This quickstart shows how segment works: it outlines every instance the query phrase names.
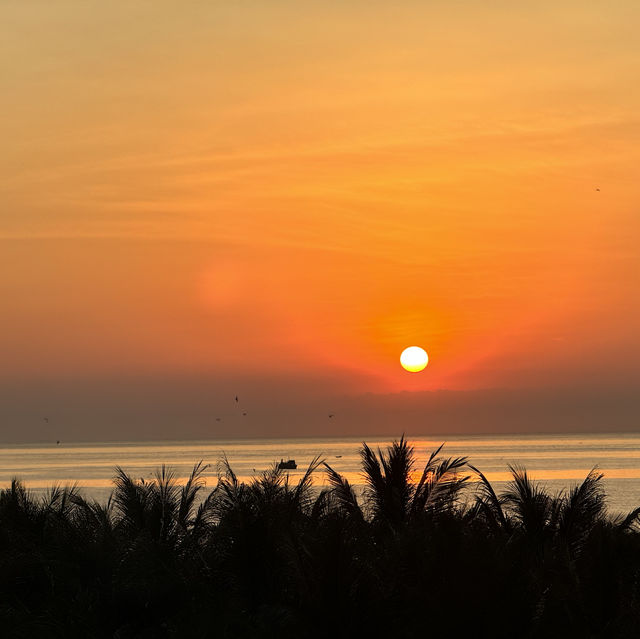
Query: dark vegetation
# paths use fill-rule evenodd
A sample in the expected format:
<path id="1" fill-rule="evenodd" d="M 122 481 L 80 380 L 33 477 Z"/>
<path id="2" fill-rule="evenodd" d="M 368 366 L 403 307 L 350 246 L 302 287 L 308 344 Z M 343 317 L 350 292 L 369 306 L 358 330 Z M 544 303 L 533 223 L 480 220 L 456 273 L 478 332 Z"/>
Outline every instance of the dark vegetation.
<path id="1" fill-rule="evenodd" d="M 524 469 L 512 468 L 513 482 L 498 496 L 486 478 L 463 458 L 441 458 L 440 449 L 418 470 L 413 450 L 403 438 L 384 451 L 361 448 L 365 493 L 359 498 L 342 476 L 316 458 L 298 483 L 290 483 L 287 472 L 272 468 L 248 484 L 240 483 L 225 459 L 217 487 L 203 499 L 202 464 L 196 465 L 186 486 L 177 486 L 172 473 L 163 467 L 151 482 L 136 481 L 117 468 L 113 496 L 106 505 L 84 499 L 75 488 L 52 488 L 44 499 L 32 497 L 18 480 L 0 493 L 0 636 L 28 638 L 235 637 L 431 637 L 440 636 L 507 637 L 633 637 L 640 627 L 640 531 L 636 528 L 639 509 L 622 518 L 607 515 L 600 474 L 592 470 L 580 486 L 553 496 L 531 481 Z M 327 472 L 330 487 L 320 492 L 311 486 L 313 472 Z"/>

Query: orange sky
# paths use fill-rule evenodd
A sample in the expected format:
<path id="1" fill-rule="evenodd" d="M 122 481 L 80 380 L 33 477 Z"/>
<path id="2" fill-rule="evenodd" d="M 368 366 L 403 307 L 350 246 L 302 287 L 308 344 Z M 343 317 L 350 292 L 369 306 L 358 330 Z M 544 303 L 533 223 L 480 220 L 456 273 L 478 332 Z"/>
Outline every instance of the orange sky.
<path id="1" fill-rule="evenodd" d="M 171 2 L 5 2 L 0 9 L 0 89 L 2 96 L 0 180 L 0 393 L 9 398 L 0 426 L 0 439 L 19 423 L 25 438 L 41 436 L 35 422 L 52 401 L 47 384 L 68 384 L 56 396 L 55 410 L 72 424 L 80 386 L 87 409 L 100 407 L 100 385 L 115 379 L 139 380 L 148 405 L 170 392 L 152 381 L 174 379 L 259 395 L 260 379 L 278 398 L 295 379 L 300 420 L 328 398 L 411 391 L 509 389 L 516 393 L 568 388 L 573 396 L 640 390 L 639 295 L 640 45 L 637 38 L 638 2 L 470 2 L 251 2 L 182 4 Z M 415 343 L 429 351 L 430 363 L 424 374 L 408 375 L 397 364 L 401 349 Z M 260 405 L 271 416 L 250 432 L 281 432 L 278 413 L 265 396 Z M 127 413 L 127 402 L 117 392 L 108 402 L 122 401 L 121 422 L 149 419 L 155 412 Z M 177 436 L 178 409 L 157 436 Z M 627 428 L 637 404 L 606 426 Z M 178 400 L 186 401 L 186 382 L 174 385 Z"/>

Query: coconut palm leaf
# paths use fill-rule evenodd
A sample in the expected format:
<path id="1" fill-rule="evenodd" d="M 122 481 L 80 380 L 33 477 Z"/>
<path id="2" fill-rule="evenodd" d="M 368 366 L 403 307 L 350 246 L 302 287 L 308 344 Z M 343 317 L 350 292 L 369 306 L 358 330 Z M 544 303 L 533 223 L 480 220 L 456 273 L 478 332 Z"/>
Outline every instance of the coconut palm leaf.
<path id="1" fill-rule="evenodd" d="M 66 516 L 74 506 L 74 498 L 77 497 L 79 488 L 76 483 L 69 486 L 62 486 L 55 484 L 44 493 L 42 500 L 42 506 L 50 514 L 54 513 L 60 516 Z"/>
<path id="2" fill-rule="evenodd" d="M 423 487 L 430 477 L 434 471 L 436 464 L 436 460 L 444 445 L 443 442 L 436 450 L 432 451 L 428 460 L 424 468 L 420 479 L 416 488 L 416 493 L 419 494 L 422 492 Z"/>
<path id="3" fill-rule="evenodd" d="M 359 520 L 363 520 L 363 514 L 354 491 L 348 480 L 341 475 L 326 463 L 324 463 L 325 469 L 329 483 L 331 487 L 331 494 L 335 499 L 339 509 L 346 514 Z"/>
<path id="4" fill-rule="evenodd" d="M 548 525 L 552 517 L 552 499 L 543 489 L 530 479 L 525 469 L 516 465 L 508 465 L 513 477 L 502 497 L 503 503 L 508 506 L 519 525 L 520 529 L 532 540 L 541 541 L 544 535 L 550 531 Z"/>
<path id="5" fill-rule="evenodd" d="M 508 533 L 511 532 L 511 523 L 505 513 L 503 507 L 503 499 L 499 498 L 495 492 L 493 487 L 484 474 L 471 464 L 468 464 L 469 468 L 477 474 L 479 479 L 479 493 L 476 497 L 475 503 L 479 512 L 481 512 L 487 522 L 494 531 L 501 530 Z"/>
<path id="6" fill-rule="evenodd" d="M 456 502 L 460 492 L 464 487 L 469 478 L 468 476 L 460 477 L 458 473 L 467 463 L 467 457 L 447 458 L 436 464 L 437 458 L 432 454 L 423 472 L 415 494 L 412 512 L 416 514 L 427 509 L 439 510 L 453 506 Z"/>
<path id="7" fill-rule="evenodd" d="M 621 531 L 629 531 L 635 528 L 640 517 L 640 507 L 639 507 L 629 512 L 625 517 L 618 517 L 613 520 L 613 522 L 616 528 Z"/>
<path id="8" fill-rule="evenodd" d="M 163 517 L 169 519 L 177 509 L 180 490 L 179 486 L 177 485 L 175 471 L 164 464 L 154 474 L 154 481 L 149 484 L 149 489 L 152 499 L 161 510 Z"/>
<path id="9" fill-rule="evenodd" d="M 293 492 L 293 497 L 292 502 L 297 510 L 307 510 L 313 502 L 312 488 L 313 482 L 313 474 L 323 462 L 318 454 L 310 463 L 302 478 L 300 479 Z"/>
<path id="10" fill-rule="evenodd" d="M 149 493 L 148 486 L 137 482 L 130 477 L 121 467 L 117 466 L 115 470 L 113 501 L 115 510 L 119 521 L 125 528 L 134 529 L 141 529 L 145 526 L 147 505 L 149 501 Z"/>
<path id="11" fill-rule="evenodd" d="M 190 524 L 193 507 L 197 496 L 200 491 L 204 486 L 204 479 L 201 477 L 208 467 L 202 460 L 195 464 L 187 481 L 181 490 L 177 518 L 177 524 L 181 529 L 186 530 Z"/>
<path id="12" fill-rule="evenodd" d="M 399 441 L 394 441 L 387 449 L 386 453 L 379 449 L 377 456 L 364 442 L 361 451 L 361 455 L 365 485 L 365 502 L 373 519 L 385 521 L 390 524 L 396 524 L 405 520 L 409 511 L 415 488 L 410 478 L 415 462 L 413 447 L 409 446 L 403 435 Z"/>
<path id="13" fill-rule="evenodd" d="M 42 511 L 41 504 L 34 498 L 32 494 L 19 479 L 14 477 L 9 488 L 0 491 L 0 513 L 2 517 L 18 525 L 23 524 L 28 525 L 28 522 L 33 522 L 40 518 Z"/>
<path id="14" fill-rule="evenodd" d="M 77 518 L 81 521 L 83 526 L 95 530 L 104 530 L 111 529 L 113 524 L 113 501 L 111 495 L 104 505 L 96 500 L 89 501 L 81 495 L 74 495 L 73 500 L 76 507 L 75 512 Z"/>
<path id="15" fill-rule="evenodd" d="M 572 488 L 567 496 L 557 500 L 559 506 L 557 516 L 552 513 L 551 526 L 557 517 L 557 528 L 559 533 L 564 539 L 574 554 L 581 549 L 588 534 L 595 524 L 604 517 L 606 510 L 606 504 L 604 490 L 602 484 L 603 475 L 594 468 L 588 474 L 581 484 Z"/>
<path id="16" fill-rule="evenodd" d="M 289 474 L 284 470 L 276 462 L 272 466 L 264 471 L 257 477 L 252 480 L 250 486 L 250 490 L 255 497 L 259 496 L 263 501 L 268 502 L 278 501 L 284 491 L 288 490 L 289 486 Z"/>
<path id="17" fill-rule="evenodd" d="M 250 487 L 243 483 L 240 483 L 230 464 L 226 454 L 223 454 L 218 464 L 218 481 L 216 486 L 208 498 L 207 513 L 214 522 L 218 522 L 229 512 L 245 503 L 250 492 Z M 204 517 L 205 512 L 201 513 Z"/>
<path id="18" fill-rule="evenodd" d="M 318 494 L 313 502 L 310 514 L 310 518 L 311 522 L 318 523 L 328 516 L 331 511 L 333 498 L 333 488 L 323 488 Z"/>
<path id="19" fill-rule="evenodd" d="M 381 465 L 375 453 L 371 450 L 367 444 L 363 442 L 360 453 L 362 466 L 362 473 L 365 483 L 364 496 L 367 507 L 374 513 L 383 513 L 386 494 L 386 486 Z M 379 449 L 379 455 L 382 456 L 382 452 Z"/>
<path id="20" fill-rule="evenodd" d="M 197 539 L 206 531 L 209 524 L 213 519 L 213 510 L 212 506 L 215 498 L 216 493 L 213 489 L 199 505 L 196 511 L 196 513 L 191 524 L 191 532 Z"/>

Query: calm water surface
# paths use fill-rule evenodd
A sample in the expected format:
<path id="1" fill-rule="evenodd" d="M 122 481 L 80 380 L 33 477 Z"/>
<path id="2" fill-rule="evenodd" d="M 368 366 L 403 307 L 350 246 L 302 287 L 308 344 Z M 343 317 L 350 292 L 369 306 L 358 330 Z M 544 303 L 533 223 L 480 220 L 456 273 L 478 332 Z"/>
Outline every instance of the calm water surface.
<path id="1" fill-rule="evenodd" d="M 240 480 L 247 480 L 280 459 L 296 459 L 298 470 L 289 472 L 294 481 L 315 456 L 319 455 L 356 485 L 361 485 L 359 448 L 363 438 L 302 438 L 287 439 L 82 443 L 4 445 L 0 446 L 0 487 L 8 486 L 12 477 L 20 477 L 33 492 L 40 492 L 55 483 L 78 483 L 89 497 L 106 500 L 111 491 L 114 467 L 118 465 L 133 476 L 147 478 L 163 463 L 172 467 L 180 478 L 187 476 L 196 461 L 202 460 L 209 465 L 205 474 L 208 488 L 215 487 L 220 458 L 225 453 Z M 592 467 L 597 466 L 604 474 L 610 509 L 615 512 L 628 511 L 640 505 L 640 434 L 618 434 L 483 436 L 435 436 L 410 438 L 423 465 L 432 450 L 446 441 L 443 454 L 447 456 L 465 456 L 489 478 L 499 491 L 509 479 L 507 464 L 520 464 L 552 491 L 564 489 L 583 479 Z M 390 441 L 365 438 L 370 446 L 386 446 Z M 315 481 L 320 485 L 325 481 L 320 471 Z"/>

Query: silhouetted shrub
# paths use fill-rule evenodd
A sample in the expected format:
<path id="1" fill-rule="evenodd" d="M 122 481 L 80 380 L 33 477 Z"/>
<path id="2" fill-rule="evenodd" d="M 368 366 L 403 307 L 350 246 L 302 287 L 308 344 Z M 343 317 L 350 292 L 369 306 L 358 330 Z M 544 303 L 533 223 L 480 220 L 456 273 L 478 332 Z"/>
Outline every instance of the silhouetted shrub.
<path id="1" fill-rule="evenodd" d="M 324 463 L 329 488 L 319 491 L 312 486 L 312 477 L 322 463 L 317 457 L 297 484 L 275 465 L 248 483 L 240 482 L 225 459 L 216 488 L 202 499 L 204 465 L 197 463 L 185 487 L 178 486 L 171 471 L 163 467 L 150 482 L 136 481 L 117 468 L 114 493 L 106 506 L 84 499 L 75 487 L 54 487 L 42 498 L 36 498 L 17 480 L 0 493 L 0 636 L 56 638 L 229 637 L 343 637 L 378 636 L 411 637 L 443 633 L 471 633 L 480 637 L 632 637 L 640 626 L 640 534 L 637 529 L 638 510 L 625 517 L 608 516 L 601 475 L 592 470 L 579 487 L 553 496 L 530 479 L 524 469 L 512 468 L 512 483 L 499 495 L 483 475 L 463 458 L 445 459 L 436 449 L 419 473 L 413 448 L 402 438 L 376 453 L 364 443 L 361 452 L 365 490 L 360 498 L 345 479 Z"/>

